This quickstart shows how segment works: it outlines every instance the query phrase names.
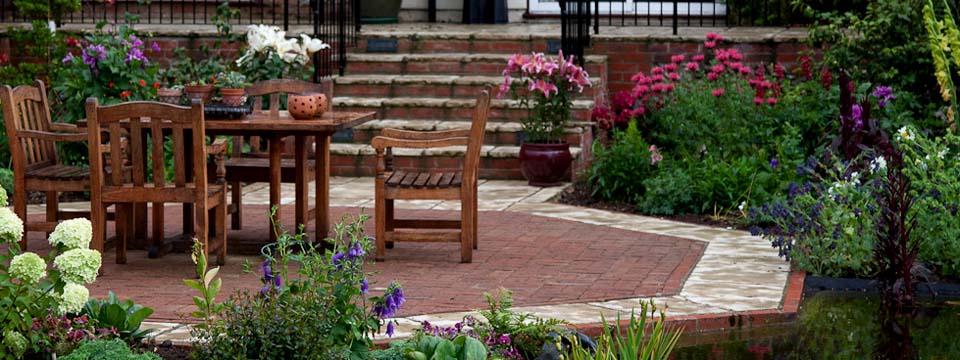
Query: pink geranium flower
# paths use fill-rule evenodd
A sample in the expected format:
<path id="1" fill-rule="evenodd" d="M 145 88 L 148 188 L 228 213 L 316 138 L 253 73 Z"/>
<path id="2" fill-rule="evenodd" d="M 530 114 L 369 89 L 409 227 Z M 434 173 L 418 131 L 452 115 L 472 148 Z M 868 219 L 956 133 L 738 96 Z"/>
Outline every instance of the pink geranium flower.
<path id="1" fill-rule="evenodd" d="M 677 65 L 674 63 L 670 63 L 663 66 L 663 68 L 668 72 L 675 72 L 677 69 Z"/>
<path id="2" fill-rule="evenodd" d="M 695 62 L 688 62 L 686 65 L 686 69 L 689 71 L 695 71 L 699 70 L 699 63 Z"/>
<path id="3" fill-rule="evenodd" d="M 705 47 L 709 49 L 712 49 L 716 47 L 716 42 L 712 41 L 706 41 L 704 44 Z"/>
<path id="4" fill-rule="evenodd" d="M 764 99 L 760 97 L 755 97 L 754 99 L 754 103 L 758 105 L 762 104 L 764 103 Z"/>
<path id="5" fill-rule="evenodd" d="M 716 80 L 719 78 L 719 74 L 714 72 L 710 72 L 707 76 L 708 80 L 712 80 L 710 81 Z"/>
<path id="6" fill-rule="evenodd" d="M 653 67 L 655 68 L 651 69 L 651 74 L 655 75 L 659 75 L 664 73 L 664 69 L 661 67 Z"/>
<path id="7" fill-rule="evenodd" d="M 678 73 L 673 72 L 668 75 L 668 76 L 670 80 L 675 81 L 679 81 L 680 79 L 680 77 Z"/>
<path id="8" fill-rule="evenodd" d="M 778 104 L 777 103 L 777 98 L 771 97 L 766 99 L 767 104 L 772 105 Z"/>
<path id="9" fill-rule="evenodd" d="M 697 54 L 692 57 L 692 61 L 696 62 L 700 62 L 704 60 L 705 58 L 706 57 L 702 54 Z"/>
<path id="10" fill-rule="evenodd" d="M 671 57 L 671 62 L 675 64 L 678 64 L 684 61 L 685 57 L 683 54 L 678 54 L 680 55 L 675 55 Z"/>
<path id="11" fill-rule="evenodd" d="M 723 95 L 724 93 L 724 89 L 720 88 L 717 88 L 712 90 L 712 95 L 716 97 L 719 97 Z"/>

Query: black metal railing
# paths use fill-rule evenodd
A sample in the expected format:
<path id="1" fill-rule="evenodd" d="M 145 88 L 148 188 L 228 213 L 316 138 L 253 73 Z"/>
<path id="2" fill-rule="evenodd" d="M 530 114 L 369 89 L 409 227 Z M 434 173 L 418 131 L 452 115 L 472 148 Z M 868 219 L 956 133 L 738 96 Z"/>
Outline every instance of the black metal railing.
<path id="1" fill-rule="evenodd" d="M 591 6 L 590 1 L 575 1 L 559 0 L 561 12 L 561 48 L 565 56 L 573 55 L 579 64 L 583 66 L 583 61 L 584 49 L 590 46 Z"/>
<path id="2" fill-rule="evenodd" d="M 268 24 L 289 30 L 294 26 L 310 26 L 314 36 L 331 45 L 331 49 L 319 52 L 314 55 L 315 72 L 313 77 L 316 82 L 335 73 L 343 74 L 347 65 L 346 49 L 357 44 L 360 30 L 359 11 L 359 0 L 228 0 L 231 9 L 239 11 L 239 15 L 228 20 L 232 25 Z M 66 24 L 95 24 L 103 21 L 120 23 L 125 21 L 127 14 L 137 16 L 140 24 L 169 25 L 210 25 L 214 23 L 212 19 L 217 13 L 217 8 L 226 0 L 153 0 L 149 1 L 127 0 L 116 0 L 112 3 L 100 0 L 82 0 L 80 10 L 63 16 L 59 23 Z M 0 0 L 0 21 L 8 23 L 29 22 L 28 18 L 18 11 L 11 0 Z"/>

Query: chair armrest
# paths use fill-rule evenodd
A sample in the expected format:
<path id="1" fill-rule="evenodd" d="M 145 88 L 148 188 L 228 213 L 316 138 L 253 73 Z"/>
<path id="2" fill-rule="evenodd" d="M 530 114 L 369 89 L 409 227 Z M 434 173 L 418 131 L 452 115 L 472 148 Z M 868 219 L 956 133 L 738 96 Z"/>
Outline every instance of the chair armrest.
<path id="1" fill-rule="evenodd" d="M 216 155 L 221 156 L 226 155 L 227 149 L 227 139 L 219 138 L 214 140 L 211 144 L 206 146 L 206 150 L 209 155 Z"/>
<path id="2" fill-rule="evenodd" d="M 389 137 L 393 138 L 411 140 L 429 140 L 449 138 L 460 137 L 470 137 L 470 130 L 455 130 L 433 131 L 411 131 L 386 128 L 381 130 L 381 136 Z"/>
<path id="3" fill-rule="evenodd" d="M 80 128 L 73 124 L 61 123 L 49 123 L 49 129 L 53 131 L 61 132 L 80 133 L 85 133 L 85 130 Z"/>
<path id="4" fill-rule="evenodd" d="M 32 138 L 50 141 L 61 142 L 72 142 L 87 141 L 87 133 L 58 133 L 41 131 L 31 130 L 20 130 L 17 135 L 26 138 Z"/>
<path id="5" fill-rule="evenodd" d="M 377 136 L 371 141 L 371 145 L 378 153 L 382 153 L 384 149 L 392 147 L 409 148 L 420 148 L 420 149 L 441 147 L 461 145 L 467 145 L 470 139 L 466 137 L 456 137 L 436 139 L 422 140 L 401 139 L 383 136 Z"/>

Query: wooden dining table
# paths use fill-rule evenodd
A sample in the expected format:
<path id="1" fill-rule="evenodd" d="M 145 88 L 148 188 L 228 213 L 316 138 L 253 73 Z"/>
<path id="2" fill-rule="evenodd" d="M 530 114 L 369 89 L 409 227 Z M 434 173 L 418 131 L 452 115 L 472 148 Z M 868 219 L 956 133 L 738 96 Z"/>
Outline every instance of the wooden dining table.
<path id="1" fill-rule="evenodd" d="M 375 118 L 375 112 L 351 112 L 330 110 L 316 119 L 302 120 L 293 119 L 286 110 L 271 114 L 269 111 L 257 112 L 235 120 L 206 120 L 205 131 L 207 135 L 258 136 L 268 141 L 269 166 L 270 170 L 269 193 L 269 200 L 271 207 L 275 207 L 274 220 L 280 225 L 281 203 L 281 161 L 283 154 L 282 141 L 284 137 L 294 136 L 295 182 L 295 219 L 297 226 L 308 223 L 310 215 L 315 216 L 315 242 L 326 238 L 329 225 L 330 155 L 331 135 L 341 130 L 348 129 Z M 306 180 L 309 169 L 307 138 L 316 136 L 314 153 L 315 161 L 315 212 L 310 214 L 308 204 L 309 200 L 308 187 Z M 276 232 L 270 231 L 269 238 L 271 243 L 276 241 Z M 184 225 L 192 224 L 192 221 L 184 221 Z"/>

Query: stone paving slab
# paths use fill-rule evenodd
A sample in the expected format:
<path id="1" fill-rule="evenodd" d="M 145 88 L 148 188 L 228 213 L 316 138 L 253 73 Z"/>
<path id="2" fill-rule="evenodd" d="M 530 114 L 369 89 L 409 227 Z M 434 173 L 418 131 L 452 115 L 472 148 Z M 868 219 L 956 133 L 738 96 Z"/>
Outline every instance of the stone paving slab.
<path id="1" fill-rule="evenodd" d="M 665 304 L 671 317 L 693 322 L 695 328 L 702 330 L 704 317 L 744 314 L 781 316 L 786 311 L 796 311 L 797 299 L 784 298 L 789 276 L 792 280 L 788 265 L 769 249 L 769 244 L 742 231 L 715 228 L 648 217 L 578 207 L 546 202 L 563 188 L 531 188 L 521 181 L 481 181 L 478 189 L 480 209 L 493 209 L 497 212 L 481 212 L 481 230 L 499 236 L 527 225 L 504 228 L 496 221 L 483 225 L 484 217 L 526 214 L 539 218 L 560 220 L 564 226 L 544 228 L 534 237 L 519 237 L 523 239 L 533 239 L 546 235 L 605 239 L 607 231 L 656 235 L 653 239 L 670 238 L 704 246 L 702 256 L 694 260 L 688 274 L 683 274 L 682 281 L 675 279 L 679 286 L 678 292 L 671 294 L 639 291 L 631 296 L 620 295 L 592 301 L 563 300 L 556 302 L 545 301 L 537 305 L 518 304 L 518 309 L 569 321 L 575 325 L 597 324 L 601 313 L 610 320 L 618 312 L 630 312 L 641 298 L 651 298 L 658 304 Z M 372 206 L 373 178 L 334 178 L 331 182 L 331 202 L 333 206 Z M 443 310 L 448 312 L 426 314 L 415 310 L 400 313 L 397 337 L 406 336 L 424 320 L 443 325 L 451 325 L 471 312 Z M 435 246 L 414 250 L 398 244 L 385 264 L 406 264 L 405 272 L 418 261 L 415 256 L 439 257 L 449 256 L 451 264 L 456 262 L 456 249 L 441 249 Z M 398 204 L 398 208 L 416 210 L 459 209 L 458 202 L 407 202 Z M 265 205 L 268 198 L 265 185 L 254 184 L 245 188 L 244 204 Z M 158 338 L 181 338 L 189 330 L 182 325 L 156 324 L 158 328 L 168 329 Z M 611 262 L 623 267 L 631 262 L 608 259 L 620 249 L 597 245 L 595 250 L 611 250 L 595 260 Z M 577 236 L 564 229 L 575 223 L 589 225 L 601 230 Z M 642 272 L 666 283 L 669 276 L 663 269 L 651 268 Z M 600 277 L 594 291 L 622 288 L 616 283 Z M 508 270 L 513 265 L 498 264 L 506 261 L 501 255 L 486 266 L 491 269 Z M 430 297 L 433 309 L 455 309 L 450 302 Z M 457 302 L 460 309 L 475 309 L 483 306 L 482 301 L 469 306 Z M 475 261 L 482 258 L 486 247 L 481 242 L 481 250 L 475 253 Z M 244 231 L 237 236 L 256 240 L 257 236 Z M 471 294 L 477 300 L 483 291 L 493 289 L 474 289 Z M 30 206 L 30 212 L 42 212 L 42 206 Z M 645 248 L 651 252 L 663 251 L 656 245 Z M 510 243 L 500 249 L 514 249 Z M 488 237 L 481 233 L 481 241 Z M 576 262 L 562 262 L 567 266 Z M 791 288 L 790 294 L 799 293 Z M 551 263 L 541 263 L 548 268 Z M 251 279 L 252 286 L 259 285 Z"/>

